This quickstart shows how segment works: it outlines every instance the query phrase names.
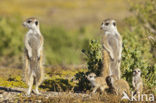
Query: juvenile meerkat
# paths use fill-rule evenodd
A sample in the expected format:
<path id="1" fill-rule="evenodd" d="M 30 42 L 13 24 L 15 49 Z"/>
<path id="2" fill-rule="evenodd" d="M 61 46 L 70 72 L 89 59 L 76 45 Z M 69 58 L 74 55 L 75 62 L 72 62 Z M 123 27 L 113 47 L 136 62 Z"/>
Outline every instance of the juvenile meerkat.
<path id="1" fill-rule="evenodd" d="M 138 68 L 137 68 L 133 70 L 132 83 L 133 87 L 135 91 L 133 95 L 137 94 L 138 92 L 141 93 L 142 93 L 143 88 L 143 84 L 141 76 L 141 70 Z"/>
<path id="2" fill-rule="evenodd" d="M 93 91 L 92 92 L 94 93 L 98 90 L 96 89 L 100 89 L 102 93 L 107 87 L 108 87 L 104 78 L 103 80 L 103 77 L 96 77 L 96 74 L 94 73 L 90 73 L 87 77 L 87 78 L 90 82 L 92 87 L 93 87 Z"/>
<path id="3" fill-rule="evenodd" d="M 104 33 L 102 36 L 102 45 L 104 49 L 103 50 L 104 56 L 107 56 L 106 52 L 105 52 L 106 50 L 109 55 L 110 59 L 107 59 L 108 60 L 103 62 L 104 68 L 105 69 L 109 69 L 109 71 L 107 70 L 103 70 L 109 73 L 109 75 L 116 75 L 119 80 L 121 76 L 120 67 L 121 60 L 122 46 L 122 39 L 119 32 L 118 31 L 116 25 L 116 21 L 112 19 L 107 19 L 103 21 L 101 25 L 101 29 L 105 32 Z M 104 61 L 105 59 L 106 58 L 107 58 L 109 57 L 103 57 L 104 59 L 103 59 Z"/>
<path id="4" fill-rule="evenodd" d="M 109 87 L 109 89 L 110 89 L 116 93 L 118 95 L 122 95 L 124 91 L 125 92 L 129 94 L 130 94 L 130 88 L 128 83 L 126 83 L 128 82 L 123 79 L 119 79 L 114 75 L 110 75 L 112 76 L 109 76 L 106 78 L 106 82 Z"/>
<path id="5" fill-rule="evenodd" d="M 39 25 L 39 21 L 36 18 L 32 17 L 33 18 L 29 18 L 25 20 L 23 24 L 24 26 L 25 27 L 29 29 L 25 36 L 24 45 L 25 43 L 25 53 L 24 51 L 25 55 L 24 54 L 25 62 L 25 78 L 26 82 L 29 87 L 27 93 L 27 95 L 31 95 L 29 94 L 31 93 L 33 84 L 35 84 L 35 91 L 33 91 L 37 94 L 40 94 L 38 88 L 42 81 L 43 81 L 44 73 L 43 67 L 42 64 L 43 53 L 42 55 L 43 49 L 43 41 L 44 43 L 43 37 L 40 31 Z"/>

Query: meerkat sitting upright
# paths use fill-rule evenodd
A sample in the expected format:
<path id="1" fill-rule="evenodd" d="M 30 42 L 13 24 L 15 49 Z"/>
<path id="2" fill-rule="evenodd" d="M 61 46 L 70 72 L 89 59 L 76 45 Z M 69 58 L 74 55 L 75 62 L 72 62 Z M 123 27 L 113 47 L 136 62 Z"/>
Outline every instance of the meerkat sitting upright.
<path id="1" fill-rule="evenodd" d="M 141 70 L 138 68 L 137 68 L 133 70 L 132 83 L 133 87 L 135 91 L 133 95 L 137 94 L 138 93 L 142 93 L 143 88 L 143 84 L 141 76 Z"/>
<path id="2" fill-rule="evenodd" d="M 93 91 L 92 92 L 94 93 L 98 90 L 96 89 L 100 89 L 102 93 L 107 87 L 108 87 L 104 78 L 103 80 L 103 77 L 96 77 L 96 74 L 94 73 L 90 73 L 87 77 L 87 78 L 90 82 L 92 87 L 93 87 Z"/>
<path id="3" fill-rule="evenodd" d="M 126 83 L 128 82 L 123 79 L 119 79 L 114 75 L 110 75 L 112 76 L 108 76 L 106 79 L 106 82 L 109 87 L 109 89 L 110 89 L 116 93 L 118 95 L 122 95 L 124 91 L 125 92 L 127 92 L 125 93 L 130 94 L 130 88 L 128 83 Z"/>
<path id="4" fill-rule="evenodd" d="M 29 94 L 31 93 L 33 84 L 35 84 L 35 91 L 33 91 L 37 94 L 40 94 L 38 90 L 38 88 L 42 81 L 43 81 L 44 73 L 42 65 L 42 60 L 43 44 L 44 40 L 43 42 L 43 37 L 40 31 L 39 25 L 39 21 L 35 18 L 31 17 L 33 18 L 29 18 L 25 20 L 27 21 L 24 21 L 23 25 L 25 25 L 23 26 L 27 28 L 30 30 L 26 33 L 25 38 L 25 42 L 24 40 L 25 46 L 25 56 L 24 54 L 25 62 L 25 77 L 26 83 L 27 83 L 29 87 L 27 93 L 27 95 L 31 95 Z"/>
<path id="5" fill-rule="evenodd" d="M 120 68 L 121 61 L 122 45 L 122 39 L 119 32 L 118 32 L 116 24 L 116 21 L 112 19 L 107 19 L 103 21 L 101 25 L 101 28 L 104 32 L 102 39 L 102 45 L 105 51 L 106 50 L 108 53 L 110 58 L 108 62 L 109 64 L 109 65 L 106 63 L 104 63 L 104 66 L 108 67 L 105 69 L 109 69 L 109 72 L 108 70 L 104 70 L 110 74 L 108 75 L 114 75 L 118 77 L 116 78 L 120 79 L 121 75 Z M 106 54 L 105 54 L 106 56 L 108 55 Z"/>

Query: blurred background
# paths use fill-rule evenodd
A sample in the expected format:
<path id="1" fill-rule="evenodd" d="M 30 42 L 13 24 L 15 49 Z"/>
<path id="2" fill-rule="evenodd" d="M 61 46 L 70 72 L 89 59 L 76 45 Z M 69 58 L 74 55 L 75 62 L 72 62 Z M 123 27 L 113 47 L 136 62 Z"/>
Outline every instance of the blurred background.
<path id="1" fill-rule="evenodd" d="M 23 55 L 24 45 L 23 40 L 26 33 L 27 29 L 22 26 L 22 22 L 29 17 L 35 17 L 39 18 L 41 31 L 45 39 L 44 49 L 45 59 L 45 65 L 49 66 L 52 65 L 77 65 L 84 64 L 83 54 L 82 54 L 80 49 L 87 48 L 89 40 L 94 39 L 100 40 L 101 35 L 99 35 L 103 32 L 99 29 L 102 21 L 108 18 L 112 18 L 116 20 L 118 25 L 117 25 L 120 33 L 124 37 L 124 33 L 126 26 L 128 30 L 129 25 L 137 23 L 138 17 L 137 19 L 138 13 L 139 8 L 141 12 L 145 12 L 148 10 L 144 11 L 139 6 L 140 3 L 144 4 L 145 0 L 136 1 L 122 0 L 43 0 L 0 0 L 0 37 L 1 35 L 0 42 L 0 65 L 3 67 L 16 67 L 21 68 L 23 61 Z M 130 29 L 134 30 L 135 26 Z M 138 21 L 143 24 L 143 21 Z M 152 0 L 148 3 L 154 2 Z M 128 21 L 128 26 L 126 23 Z M 154 26 L 155 28 L 155 23 Z"/>
<path id="2" fill-rule="evenodd" d="M 107 18 L 113 18 L 117 20 L 118 24 L 122 23 L 122 20 L 130 15 L 133 15 L 129 11 L 129 5 L 128 0 L 43 0 L 0 0 L 0 33 L 1 37 L 0 46 L 0 57 L 1 55 L 0 62 L 1 66 L 21 66 L 23 61 L 22 60 L 24 45 L 23 40 L 26 33 L 27 29 L 22 26 L 22 22 L 29 17 L 35 17 L 39 18 L 41 31 L 45 39 L 44 51 L 45 57 L 45 64 L 48 65 L 79 65 L 84 62 L 82 56 L 81 49 L 86 47 L 90 39 L 96 38 L 100 38 L 100 25 L 103 20 Z M 120 27 L 120 25 L 117 26 Z"/>
<path id="3" fill-rule="evenodd" d="M 30 17 L 35 17 L 39 19 L 40 23 L 40 28 L 45 40 L 44 49 L 44 65 L 47 79 L 45 81 L 40 87 L 45 90 L 60 91 L 74 90 L 72 88 L 82 91 L 88 90 L 87 84 L 86 80 L 84 76 L 90 70 L 99 70 L 102 56 L 98 56 L 101 52 L 100 44 L 102 31 L 100 31 L 100 27 L 101 23 L 104 19 L 111 18 L 115 19 L 117 22 L 117 26 L 123 40 L 123 44 L 122 59 L 121 66 L 122 78 L 128 81 L 131 88 L 132 86 L 131 82 L 132 73 L 133 69 L 138 68 L 142 69 L 142 76 L 144 83 L 144 92 L 148 94 L 153 92 L 156 96 L 156 0 L 0 0 L 0 81 L 0 85 L 6 87 L 27 87 L 23 80 L 23 72 L 22 70 L 23 66 L 24 44 L 24 36 L 28 30 L 22 26 L 24 20 Z M 74 77 L 79 81 L 76 83 L 71 81 Z M 80 52 L 84 50 L 86 51 L 84 53 Z M 116 98 L 113 99 L 117 102 Z"/>

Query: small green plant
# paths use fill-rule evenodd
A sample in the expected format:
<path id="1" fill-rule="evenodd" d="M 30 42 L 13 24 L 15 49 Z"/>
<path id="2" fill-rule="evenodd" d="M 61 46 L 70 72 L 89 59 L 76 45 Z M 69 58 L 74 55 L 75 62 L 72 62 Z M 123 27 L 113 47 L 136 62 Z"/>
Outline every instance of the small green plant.
<path id="1" fill-rule="evenodd" d="M 14 88 L 15 87 L 19 87 L 26 88 L 27 86 L 22 80 L 21 76 L 17 76 L 15 77 L 9 77 L 8 80 L 4 80 L 4 78 L 0 78 L 0 82 L 1 80 L 0 85 L 6 87 L 10 87 Z"/>
<path id="2" fill-rule="evenodd" d="M 45 80 L 40 87 L 40 88 L 50 91 L 58 91 L 56 92 L 63 91 L 67 91 L 72 89 L 72 85 L 70 83 L 68 79 L 57 79 L 53 80 L 51 79 L 47 79 L 49 80 Z"/>
<path id="3" fill-rule="evenodd" d="M 83 49 L 82 51 L 86 56 L 88 68 L 88 72 L 92 72 L 96 73 L 97 77 L 98 75 L 99 77 L 102 66 L 102 55 L 101 51 L 102 47 L 100 43 L 96 40 L 91 40 L 89 43 L 89 48 L 86 50 Z"/>
<path id="4" fill-rule="evenodd" d="M 85 54 L 87 62 L 88 68 L 87 67 L 87 72 L 80 72 L 75 75 L 76 79 L 80 81 L 78 83 L 76 89 L 76 90 L 81 91 L 83 91 L 81 90 L 85 91 L 90 89 L 89 81 L 86 79 L 86 75 L 87 75 L 92 72 L 96 74 L 98 76 L 99 76 L 101 72 L 100 73 L 102 66 L 102 57 L 101 48 L 101 44 L 96 40 L 91 40 L 89 43 L 88 49 L 85 50 L 84 48 L 82 51 L 82 53 Z"/>

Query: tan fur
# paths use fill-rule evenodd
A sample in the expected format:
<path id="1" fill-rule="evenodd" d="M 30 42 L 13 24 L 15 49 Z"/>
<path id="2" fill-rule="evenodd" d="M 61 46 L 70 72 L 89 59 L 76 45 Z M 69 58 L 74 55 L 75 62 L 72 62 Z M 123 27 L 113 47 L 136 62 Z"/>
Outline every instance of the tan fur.
<path id="1" fill-rule="evenodd" d="M 96 74 L 94 73 L 90 73 L 87 77 L 87 78 L 90 82 L 93 88 L 93 91 L 91 92 L 95 93 L 99 88 L 101 92 L 104 92 L 105 89 L 108 88 L 108 87 L 104 78 L 102 77 L 96 77 Z M 91 77 L 92 75 L 92 79 Z"/>
<path id="2" fill-rule="evenodd" d="M 117 95 L 122 95 L 124 91 L 125 92 L 128 94 L 130 94 L 130 88 L 128 83 L 126 83 L 128 82 L 123 79 L 118 79 L 116 76 L 112 75 L 113 76 L 108 76 L 106 80 L 108 85 L 110 89 L 114 91 Z"/>
<path id="3" fill-rule="evenodd" d="M 101 76 L 105 78 L 110 74 L 109 72 L 110 58 L 108 52 L 104 49 L 102 49 L 102 69 Z M 105 40 L 104 36 L 102 39 L 102 45 L 104 40 L 105 42 Z"/>
<path id="4" fill-rule="evenodd" d="M 104 32 L 102 39 L 102 45 L 104 49 L 103 50 L 103 65 L 104 67 L 102 73 L 103 71 L 102 75 L 106 75 L 105 78 L 107 75 L 108 72 L 109 74 L 110 75 L 116 75 L 119 80 L 121 76 L 120 68 L 121 60 L 122 44 L 122 39 L 117 29 L 115 20 L 111 19 L 107 19 L 102 22 L 101 28 Z M 109 54 L 109 58 L 108 60 L 108 56 Z M 106 49 L 107 53 L 105 51 Z"/>
<path id="5" fill-rule="evenodd" d="M 27 90 L 27 95 L 31 95 L 29 94 L 31 93 L 33 84 L 35 84 L 35 92 L 36 94 L 40 94 L 38 90 L 39 85 L 41 84 L 44 78 L 44 74 L 43 63 L 42 65 L 43 61 L 42 62 L 43 58 L 43 46 L 44 40 L 42 34 L 40 32 L 39 27 L 39 23 L 37 19 L 35 18 L 29 18 L 22 24 L 29 29 L 29 30 L 25 36 L 25 40 L 24 41 L 25 45 L 25 49 L 24 54 L 25 52 L 24 59 L 25 59 L 24 62 L 25 62 L 24 67 L 24 71 L 25 77 L 24 77 L 26 82 L 29 87 L 28 92 Z"/>
<path id="6" fill-rule="evenodd" d="M 143 90 L 143 82 L 141 76 L 141 70 L 138 68 L 134 69 L 133 72 L 132 83 L 134 90 L 134 95 L 140 93 L 141 94 Z"/>

